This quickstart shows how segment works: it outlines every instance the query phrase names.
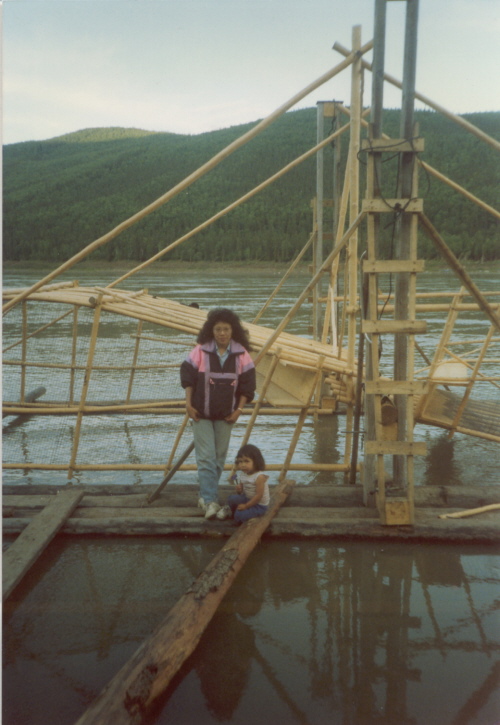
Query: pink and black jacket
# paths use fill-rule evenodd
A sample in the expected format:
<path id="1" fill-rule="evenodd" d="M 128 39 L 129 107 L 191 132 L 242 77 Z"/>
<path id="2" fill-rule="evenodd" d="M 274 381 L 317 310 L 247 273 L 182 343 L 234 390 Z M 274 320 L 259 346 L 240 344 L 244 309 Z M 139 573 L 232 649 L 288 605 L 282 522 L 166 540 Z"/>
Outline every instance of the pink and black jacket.
<path id="1" fill-rule="evenodd" d="M 213 341 L 195 347 L 180 366 L 181 384 L 183 388 L 193 387 L 192 404 L 198 411 L 202 418 L 217 420 L 223 419 L 235 410 L 242 395 L 250 402 L 255 395 L 256 381 L 255 366 L 247 350 L 237 342 L 231 340 L 229 354 L 222 367 Z"/>

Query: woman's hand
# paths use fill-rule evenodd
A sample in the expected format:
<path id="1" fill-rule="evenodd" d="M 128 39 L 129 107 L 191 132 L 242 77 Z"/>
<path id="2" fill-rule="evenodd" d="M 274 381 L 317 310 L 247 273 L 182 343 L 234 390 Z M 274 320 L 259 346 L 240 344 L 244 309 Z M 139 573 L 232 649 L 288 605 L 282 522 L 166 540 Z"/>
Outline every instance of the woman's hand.
<path id="1" fill-rule="evenodd" d="M 238 419 L 241 413 L 241 412 L 238 407 L 237 409 L 233 411 L 230 415 L 225 417 L 226 422 L 231 423 L 235 423 Z"/>
<path id="2" fill-rule="evenodd" d="M 194 408 L 190 403 L 186 403 L 186 410 L 190 418 L 195 421 L 199 421 L 200 419 L 200 415 L 196 408 Z"/>

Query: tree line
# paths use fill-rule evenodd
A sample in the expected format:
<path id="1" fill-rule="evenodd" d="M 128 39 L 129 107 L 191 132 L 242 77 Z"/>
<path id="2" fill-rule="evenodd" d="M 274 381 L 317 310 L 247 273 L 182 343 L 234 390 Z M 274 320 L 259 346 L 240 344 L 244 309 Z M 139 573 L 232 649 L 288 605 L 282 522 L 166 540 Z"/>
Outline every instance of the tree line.
<path id="1" fill-rule="evenodd" d="M 4 219 L 3 242 L 4 260 L 63 261 L 168 191 L 231 142 L 253 126 L 248 124 L 193 136 L 118 128 L 88 129 L 45 141 L 20 143 L 4 146 Z M 90 259 L 143 261 L 209 218 L 316 144 L 316 109 L 311 108 L 287 113 L 277 122 L 182 193 L 93 253 Z M 311 157 L 265 190 L 171 252 L 169 258 L 190 261 L 290 261 L 308 240 L 313 224 L 311 201 L 315 195 L 316 161 Z M 426 146 L 421 158 L 494 208 L 499 208 L 500 168 L 494 150 L 452 122 L 431 111 L 416 111 L 415 117 Z M 489 260 L 500 258 L 500 225 L 490 214 L 420 169 L 419 194 L 424 200 L 424 211 L 456 254 L 462 259 Z M 398 173 L 398 153 L 388 156 L 382 168 L 382 194 L 388 198 L 396 196 Z M 470 114 L 464 117 L 494 138 L 500 139 L 500 112 Z M 385 110 L 383 132 L 394 138 L 399 138 L 399 110 Z M 394 239 L 393 226 L 389 218 L 381 236 L 382 253 L 390 256 Z M 346 165 L 348 134 L 335 144 L 342 173 Z M 438 256 L 431 241 L 421 236 L 420 256 L 427 258 Z M 332 163 L 333 146 L 325 150 L 325 167 Z M 333 183 L 326 178 L 325 196 L 333 195 Z M 362 185 L 367 159 L 360 153 Z"/>

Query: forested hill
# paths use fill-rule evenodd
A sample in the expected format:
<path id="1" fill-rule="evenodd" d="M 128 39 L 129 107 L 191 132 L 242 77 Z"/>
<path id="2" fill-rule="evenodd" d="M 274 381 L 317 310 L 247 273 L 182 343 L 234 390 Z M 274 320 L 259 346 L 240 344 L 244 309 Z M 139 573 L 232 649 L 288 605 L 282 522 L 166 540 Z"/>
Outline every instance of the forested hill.
<path id="1" fill-rule="evenodd" d="M 155 200 L 254 125 L 250 124 L 192 136 L 117 128 L 89 129 L 49 140 L 14 144 L 4 147 L 4 259 L 63 261 Z M 316 134 L 316 108 L 287 113 L 271 127 L 165 205 L 92 254 L 91 259 L 119 260 L 124 259 L 144 260 L 228 205 L 315 144 Z M 312 157 L 261 193 L 173 251 L 170 258 L 189 260 L 290 260 L 306 242 L 312 230 L 311 200 L 315 194 L 316 161 Z M 420 134 L 425 140 L 425 150 L 421 158 L 493 207 L 499 208 L 500 168 L 498 153 L 449 120 L 427 110 L 415 112 Z M 491 259 L 500 258 L 500 229 L 493 217 L 421 169 L 419 184 L 427 215 L 460 258 Z M 488 134 L 500 140 L 500 112 L 470 114 L 465 118 Z M 383 196 L 394 198 L 397 178 L 397 156 L 389 157 L 383 168 Z M 389 110 L 384 113 L 384 132 L 394 138 L 399 138 L 399 111 Z M 422 237 L 421 255 L 428 258 L 436 256 L 431 242 Z M 346 163 L 347 133 L 340 146 L 342 164 Z M 383 244 L 392 244 L 389 219 Z M 362 176 L 366 159 L 360 154 Z"/>

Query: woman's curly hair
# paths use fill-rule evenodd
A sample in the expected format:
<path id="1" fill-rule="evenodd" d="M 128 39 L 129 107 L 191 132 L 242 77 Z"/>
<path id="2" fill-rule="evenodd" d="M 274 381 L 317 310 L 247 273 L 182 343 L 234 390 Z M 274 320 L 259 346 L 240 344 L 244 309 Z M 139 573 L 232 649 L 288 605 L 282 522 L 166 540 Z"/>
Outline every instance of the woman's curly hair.
<path id="1" fill-rule="evenodd" d="M 213 328 L 217 323 L 222 322 L 231 325 L 232 331 L 232 339 L 236 342 L 240 343 L 247 351 L 251 351 L 248 331 L 243 328 L 238 315 L 231 310 L 226 308 L 217 308 L 209 312 L 206 320 L 197 337 L 197 343 L 202 344 L 214 339 Z"/>

